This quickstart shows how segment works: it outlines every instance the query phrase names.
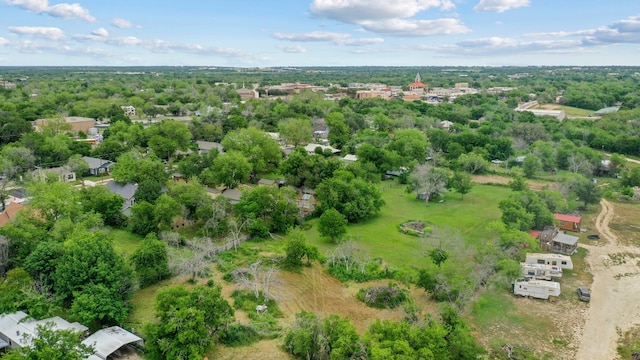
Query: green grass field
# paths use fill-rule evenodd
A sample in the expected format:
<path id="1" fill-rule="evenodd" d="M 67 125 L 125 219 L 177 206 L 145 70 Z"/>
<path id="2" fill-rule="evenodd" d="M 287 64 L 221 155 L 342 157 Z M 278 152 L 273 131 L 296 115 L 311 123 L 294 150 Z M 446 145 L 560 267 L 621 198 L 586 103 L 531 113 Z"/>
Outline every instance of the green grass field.
<path id="1" fill-rule="evenodd" d="M 416 199 L 415 193 L 407 194 L 404 187 L 385 182 L 381 184 L 385 204 L 378 215 L 361 223 L 348 226 L 347 235 L 355 240 L 359 248 L 367 253 L 372 258 L 382 258 L 388 264 L 395 267 L 408 266 L 423 266 L 426 260 L 420 252 L 418 237 L 402 234 L 397 227 L 406 221 L 421 220 L 432 225 L 457 228 L 468 245 L 485 240 L 494 235 L 488 228 L 489 223 L 500 218 L 501 213 L 497 206 L 498 202 L 508 196 L 511 192 L 510 188 L 487 185 L 475 185 L 469 194 L 462 199 L 458 193 L 449 193 L 445 195 L 443 203 L 431 202 L 426 207 L 423 200 Z M 317 218 L 308 223 L 313 226 L 306 233 L 308 243 L 317 246 L 324 255 L 330 255 L 336 245 L 326 238 L 321 238 L 316 229 Z"/>
<path id="2" fill-rule="evenodd" d="M 122 255 L 128 259 L 138 246 L 139 246 L 143 239 L 143 237 L 139 235 L 134 234 L 127 230 L 123 229 L 119 229 L 111 228 L 109 232 L 114 240 L 113 244 L 116 252 Z"/>

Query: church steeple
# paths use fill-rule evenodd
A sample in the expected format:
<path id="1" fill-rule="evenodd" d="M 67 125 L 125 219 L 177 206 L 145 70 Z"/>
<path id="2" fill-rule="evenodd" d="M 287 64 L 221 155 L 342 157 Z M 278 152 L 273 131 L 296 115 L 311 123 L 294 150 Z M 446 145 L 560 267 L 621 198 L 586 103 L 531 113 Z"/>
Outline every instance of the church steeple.
<path id="1" fill-rule="evenodd" d="M 421 77 L 419 73 L 417 73 L 417 74 L 414 81 L 416 83 L 421 83 Z"/>

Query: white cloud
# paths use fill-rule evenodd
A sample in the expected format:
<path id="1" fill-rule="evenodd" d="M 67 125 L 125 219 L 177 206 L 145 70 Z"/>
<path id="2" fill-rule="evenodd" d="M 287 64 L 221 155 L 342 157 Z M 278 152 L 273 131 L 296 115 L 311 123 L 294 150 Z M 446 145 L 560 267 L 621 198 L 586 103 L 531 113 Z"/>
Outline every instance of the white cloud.
<path id="1" fill-rule="evenodd" d="M 470 31 L 459 19 L 448 18 L 429 20 L 412 18 L 417 14 L 430 9 L 451 10 L 456 7 L 451 0 L 397 0 L 393 1 L 381 0 L 314 0 L 311 6 L 311 11 L 315 16 L 327 18 L 351 24 L 359 25 L 366 31 L 393 36 L 423 36 L 444 35 L 466 33 Z"/>
<path id="2" fill-rule="evenodd" d="M 2 46 L 6 45 L 10 43 L 9 40 L 8 40 L 4 38 L 0 37 L 0 46 Z"/>
<path id="3" fill-rule="evenodd" d="M 516 54 L 521 53 L 539 53 L 543 52 L 564 53 L 572 53 L 578 51 L 584 51 L 581 40 L 549 40 L 527 41 L 518 40 L 513 38 L 489 37 L 464 41 L 454 44 L 437 47 L 422 47 L 418 46 L 419 49 L 434 51 L 447 54 L 475 56 Z"/>
<path id="4" fill-rule="evenodd" d="M 420 12 L 433 8 L 439 8 L 443 10 L 450 10 L 456 6 L 449 0 L 396 0 L 392 1 L 382 0 L 314 0 L 310 8 L 312 13 L 316 16 L 340 21 L 348 23 L 358 24 L 362 21 L 369 21 L 412 17 Z"/>
<path id="5" fill-rule="evenodd" d="M 395 36 L 423 36 L 446 35 L 467 33 L 471 31 L 457 19 L 449 18 L 444 19 L 426 20 L 394 19 L 377 22 L 363 22 L 361 25 L 366 29 L 372 32 Z"/>
<path id="6" fill-rule="evenodd" d="M 307 49 L 301 46 L 296 44 L 297 45 L 280 45 L 276 47 L 286 53 L 306 53 Z"/>
<path id="7" fill-rule="evenodd" d="M 348 38 L 352 35 L 345 33 L 327 32 L 313 31 L 315 32 L 299 33 L 274 33 L 273 35 L 276 39 L 292 41 L 308 42 L 312 42 L 316 41 L 320 42 L 325 41 L 333 41 L 333 42 Z"/>
<path id="8" fill-rule="evenodd" d="M 506 11 L 512 9 L 529 6 L 530 4 L 530 0 L 480 0 L 480 2 L 474 7 L 474 11 L 491 11 L 501 13 Z"/>
<path id="9" fill-rule="evenodd" d="M 624 43 L 640 43 L 640 16 L 632 16 L 626 19 L 617 21 L 607 26 L 603 26 L 593 29 L 580 30 L 571 32 L 561 31 L 542 33 L 524 34 L 528 37 L 549 37 L 558 38 L 567 37 L 582 38 L 583 44 L 587 46 Z"/>
<path id="10" fill-rule="evenodd" d="M 101 27 L 91 32 L 91 34 L 96 36 L 103 37 L 108 37 L 109 35 L 108 31 L 105 29 Z"/>
<path id="11" fill-rule="evenodd" d="M 298 42 L 330 42 L 336 45 L 359 46 L 370 45 L 380 43 L 385 40 L 381 38 L 352 38 L 351 34 L 345 33 L 314 31 L 316 32 L 298 33 L 274 33 L 272 36 L 277 39 Z"/>
<path id="12" fill-rule="evenodd" d="M 28 27 L 24 26 L 20 27 L 16 26 L 11 26 L 7 29 L 13 33 L 20 35 L 28 35 L 38 37 L 42 37 L 51 40 L 56 41 L 61 40 L 65 38 L 64 32 L 60 29 L 55 27 Z"/>
<path id="13" fill-rule="evenodd" d="M 50 6 L 47 0 L 3 0 L 7 5 L 16 6 L 29 11 L 40 14 L 47 14 L 51 16 L 67 19 L 78 19 L 90 22 L 96 21 L 96 19 L 92 16 L 88 10 L 77 3 L 69 4 L 71 3 L 62 3 Z"/>
<path id="14" fill-rule="evenodd" d="M 113 18 L 110 24 L 114 26 L 114 27 L 123 29 L 126 28 L 130 28 L 137 27 L 135 28 L 140 28 L 142 27 L 138 25 L 134 25 L 131 21 L 121 18 Z"/>

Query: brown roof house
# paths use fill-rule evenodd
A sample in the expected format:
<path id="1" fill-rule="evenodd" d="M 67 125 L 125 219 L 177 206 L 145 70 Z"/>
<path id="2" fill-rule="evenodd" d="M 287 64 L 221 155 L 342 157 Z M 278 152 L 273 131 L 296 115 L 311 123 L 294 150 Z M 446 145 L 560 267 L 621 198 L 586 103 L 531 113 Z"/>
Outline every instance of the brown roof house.
<path id="1" fill-rule="evenodd" d="M 20 211 L 25 207 L 21 204 L 16 202 L 11 202 L 10 204 L 5 207 L 5 211 L 1 212 L 0 215 L 0 227 L 2 227 L 8 224 L 14 220 L 17 216 Z"/>

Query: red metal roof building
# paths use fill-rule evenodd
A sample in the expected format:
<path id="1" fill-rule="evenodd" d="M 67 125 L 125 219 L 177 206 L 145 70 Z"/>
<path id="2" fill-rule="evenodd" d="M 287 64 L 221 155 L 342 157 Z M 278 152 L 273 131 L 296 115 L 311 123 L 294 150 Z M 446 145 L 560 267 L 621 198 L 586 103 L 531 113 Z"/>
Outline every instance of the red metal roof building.
<path id="1" fill-rule="evenodd" d="M 553 215 L 557 222 L 560 229 L 579 232 L 581 224 L 581 218 L 580 216 L 564 214 L 556 213 Z"/>

